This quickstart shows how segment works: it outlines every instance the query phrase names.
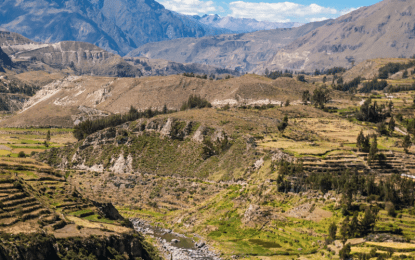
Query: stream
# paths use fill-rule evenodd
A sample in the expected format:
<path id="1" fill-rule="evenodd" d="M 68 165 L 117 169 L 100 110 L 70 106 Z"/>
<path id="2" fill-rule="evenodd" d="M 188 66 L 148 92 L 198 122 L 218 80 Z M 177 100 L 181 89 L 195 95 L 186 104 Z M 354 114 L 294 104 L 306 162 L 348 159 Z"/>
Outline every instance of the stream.
<path id="1" fill-rule="evenodd" d="M 149 222 L 139 219 L 133 218 L 129 220 L 133 223 L 135 230 L 144 234 L 149 235 L 156 239 L 159 244 L 159 249 L 164 255 L 165 259 L 182 260 L 200 259 L 201 260 L 219 260 L 221 259 L 218 254 L 210 250 L 208 245 L 203 242 L 196 242 L 191 238 L 185 236 L 181 234 L 175 233 L 170 230 L 152 226 Z"/>

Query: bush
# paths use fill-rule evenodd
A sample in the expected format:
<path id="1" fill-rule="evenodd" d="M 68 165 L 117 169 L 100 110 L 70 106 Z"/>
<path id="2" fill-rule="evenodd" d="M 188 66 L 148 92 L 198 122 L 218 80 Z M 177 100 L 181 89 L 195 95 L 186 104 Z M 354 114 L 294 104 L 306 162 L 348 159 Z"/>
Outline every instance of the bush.
<path id="1" fill-rule="evenodd" d="M 22 158 L 26 157 L 26 155 L 24 151 L 20 151 L 18 154 L 19 159 L 20 158 Z"/>

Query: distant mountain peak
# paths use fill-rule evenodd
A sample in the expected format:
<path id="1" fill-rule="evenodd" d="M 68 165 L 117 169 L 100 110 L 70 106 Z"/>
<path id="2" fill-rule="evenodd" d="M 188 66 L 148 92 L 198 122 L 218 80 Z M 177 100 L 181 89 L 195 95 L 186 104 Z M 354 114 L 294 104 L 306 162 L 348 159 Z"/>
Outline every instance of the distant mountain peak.
<path id="1" fill-rule="evenodd" d="M 282 28 L 288 28 L 297 27 L 303 25 L 302 23 L 291 22 L 285 23 L 274 22 L 264 21 L 258 21 L 252 18 L 237 18 L 229 16 L 222 17 L 216 14 L 206 14 L 202 16 L 192 16 L 193 18 L 206 25 L 218 28 L 225 29 L 229 30 L 235 33 L 244 33 L 257 31 L 262 30 L 268 30 Z"/>

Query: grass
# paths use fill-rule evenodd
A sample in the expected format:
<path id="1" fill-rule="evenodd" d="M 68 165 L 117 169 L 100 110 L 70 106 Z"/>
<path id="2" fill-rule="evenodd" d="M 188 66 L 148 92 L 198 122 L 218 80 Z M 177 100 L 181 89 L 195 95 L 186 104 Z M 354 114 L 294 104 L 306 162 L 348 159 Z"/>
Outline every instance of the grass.
<path id="1" fill-rule="evenodd" d="M 110 224 L 112 224 L 117 223 L 113 220 L 111 220 L 100 217 L 100 215 L 94 214 L 95 215 L 91 215 L 83 218 L 84 219 L 95 222 L 105 223 Z"/>

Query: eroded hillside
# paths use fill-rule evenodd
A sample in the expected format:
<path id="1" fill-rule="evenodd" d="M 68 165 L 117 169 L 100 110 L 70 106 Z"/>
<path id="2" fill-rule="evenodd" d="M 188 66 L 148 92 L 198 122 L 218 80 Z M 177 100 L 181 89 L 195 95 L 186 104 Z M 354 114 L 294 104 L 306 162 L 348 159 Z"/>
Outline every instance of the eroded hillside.
<path id="1" fill-rule="evenodd" d="M 200 95 L 210 101 L 215 106 L 233 105 L 280 104 L 289 99 L 293 102 L 300 100 L 302 91 L 308 89 L 313 89 L 313 86 L 290 78 L 282 78 L 274 80 L 254 75 L 246 75 L 242 77 L 218 80 L 213 80 L 175 75 L 166 77 L 126 78 L 112 78 L 85 76 L 81 77 L 70 76 L 64 79 L 55 81 L 45 86 L 34 96 L 27 101 L 22 110 L 13 117 L 2 121 L 3 126 L 39 126 L 46 125 L 71 127 L 77 122 L 90 118 L 102 116 L 114 113 L 126 113 L 132 105 L 141 111 L 150 108 L 160 111 L 165 104 L 168 109 L 179 109 L 182 104 L 192 94 Z"/>

